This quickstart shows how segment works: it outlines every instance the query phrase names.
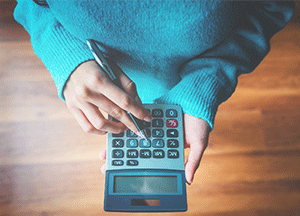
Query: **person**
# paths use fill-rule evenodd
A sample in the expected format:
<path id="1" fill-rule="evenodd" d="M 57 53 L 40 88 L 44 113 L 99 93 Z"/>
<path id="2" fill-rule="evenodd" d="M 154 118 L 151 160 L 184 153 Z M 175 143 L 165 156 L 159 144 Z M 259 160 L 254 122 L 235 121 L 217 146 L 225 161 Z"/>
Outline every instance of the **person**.
<path id="1" fill-rule="evenodd" d="M 294 3 L 287 1 L 213 1 L 205 0 L 201 1 L 141 0 L 92 1 L 86 0 L 67 1 L 49 0 L 19 0 L 14 12 L 14 17 L 30 34 L 33 49 L 42 60 L 50 72 L 56 84 L 60 98 L 64 101 L 85 132 L 104 134 L 108 132 L 118 133 L 127 129 L 138 132 L 126 114 L 125 109 L 138 118 L 151 122 L 151 116 L 141 103 L 160 103 L 181 105 L 184 113 L 185 147 L 191 148 L 185 165 L 186 182 L 191 184 L 203 154 L 207 146 L 210 132 L 213 128 L 215 116 L 219 105 L 230 97 L 236 88 L 238 76 L 253 71 L 267 54 L 270 48 L 270 38 L 287 24 L 293 15 Z M 107 58 L 124 90 L 122 90 L 112 83 L 95 62 L 85 40 L 93 39 Z M 103 116 L 100 109 L 121 122 L 110 121 Z M 105 149 L 100 154 L 101 159 L 105 159 Z"/>

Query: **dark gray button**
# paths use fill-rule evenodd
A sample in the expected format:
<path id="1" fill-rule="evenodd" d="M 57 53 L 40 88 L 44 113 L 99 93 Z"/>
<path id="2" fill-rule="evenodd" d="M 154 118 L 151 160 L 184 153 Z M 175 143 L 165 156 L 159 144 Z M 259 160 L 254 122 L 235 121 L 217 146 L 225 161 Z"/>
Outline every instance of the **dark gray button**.
<path id="1" fill-rule="evenodd" d="M 152 112 L 152 117 L 163 117 L 163 110 L 159 109 L 153 109 Z"/>
<path id="2" fill-rule="evenodd" d="M 152 127 L 163 127 L 163 120 L 161 119 L 153 119 L 152 122 Z"/>
<path id="3" fill-rule="evenodd" d="M 153 150 L 153 158 L 164 158 L 165 155 L 163 150 Z"/>
<path id="4" fill-rule="evenodd" d="M 112 153 L 112 158 L 123 158 L 124 157 L 124 153 L 123 150 L 117 149 L 115 150 L 113 150 Z"/>
<path id="5" fill-rule="evenodd" d="M 178 140 L 174 139 L 170 139 L 168 140 L 167 141 L 167 147 L 172 148 L 178 148 L 179 147 L 179 143 Z"/>
<path id="6" fill-rule="evenodd" d="M 138 165 L 138 161 L 136 160 L 127 160 L 127 165 L 130 166 L 137 166 Z"/>
<path id="7" fill-rule="evenodd" d="M 177 111 L 174 109 L 167 109 L 166 112 L 166 117 L 177 117 Z"/>
<path id="8" fill-rule="evenodd" d="M 121 139 L 114 139 L 112 142 L 112 147 L 123 147 L 124 145 L 124 141 Z"/>
<path id="9" fill-rule="evenodd" d="M 127 130 L 126 132 L 126 136 L 129 137 L 137 137 L 137 135 L 133 132 L 131 130 Z"/>
<path id="10" fill-rule="evenodd" d="M 113 166 L 121 166 L 125 163 L 121 160 L 113 160 L 112 163 Z"/>
<path id="11" fill-rule="evenodd" d="M 179 158 L 179 152 L 176 150 L 168 150 L 168 158 L 173 158 L 171 159 L 175 158 Z"/>
<path id="12" fill-rule="evenodd" d="M 175 129 L 168 129 L 167 132 L 167 137 L 178 137 L 178 131 Z"/>
<path id="13" fill-rule="evenodd" d="M 138 151 L 136 150 L 127 150 L 127 158 L 137 158 L 138 156 Z"/>
<path id="14" fill-rule="evenodd" d="M 149 150 L 140 150 L 140 158 L 150 158 L 151 156 L 151 151 Z"/>

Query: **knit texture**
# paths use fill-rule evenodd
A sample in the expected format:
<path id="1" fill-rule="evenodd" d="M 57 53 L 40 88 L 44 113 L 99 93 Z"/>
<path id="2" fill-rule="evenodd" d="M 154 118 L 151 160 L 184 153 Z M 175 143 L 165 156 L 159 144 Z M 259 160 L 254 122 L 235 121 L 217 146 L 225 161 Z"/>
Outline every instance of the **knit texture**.
<path id="1" fill-rule="evenodd" d="M 60 98 L 64 100 L 63 89 L 71 73 L 82 63 L 93 58 L 85 42 L 86 38 L 97 41 L 99 48 L 127 74 L 137 85 L 139 95 L 144 103 L 167 103 L 180 105 L 186 113 L 206 120 L 213 129 L 215 116 L 219 105 L 230 97 L 236 88 L 238 75 L 253 71 L 266 55 L 270 48 L 269 44 L 270 38 L 287 24 L 292 15 L 294 7 L 293 2 L 260 2 L 212 1 L 152 1 L 148 0 L 140 1 L 128 1 L 124 0 L 108 1 L 90 1 L 86 0 L 68 1 L 47 0 L 48 5 L 40 5 L 28 0 L 19 0 L 14 13 L 15 18 L 30 33 L 33 49 L 49 70 L 56 84 Z"/>

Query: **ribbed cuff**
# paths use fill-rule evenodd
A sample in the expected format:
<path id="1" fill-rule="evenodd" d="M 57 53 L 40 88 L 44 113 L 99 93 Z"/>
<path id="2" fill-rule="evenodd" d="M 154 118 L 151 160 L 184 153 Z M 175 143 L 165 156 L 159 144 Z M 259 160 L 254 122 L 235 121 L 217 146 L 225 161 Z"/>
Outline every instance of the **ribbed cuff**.
<path id="1" fill-rule="evenodd" d="M 52 30 L 52 28 L 43 42 L 35 47 L 33 46 L 34 49 L 37 54 L 42 60 L 45 65 L 50 72 L 55 83 L 57 88 L 59 97 L 63 100 L 65 100 L 63 94 L 63 89 L 66 82 L 71 74 L 76 68 L 80 64 L 88 60 L 93 59 L 93 57 L 89 50 L 88 46 L 83 42 L 73 36 L 63 29 L 61 25 Z"/>
<path id="2" fill-rule="evenodd" d="M 175 104 L 179 105 L 183 108 L 183 112 L 202 119 L 208 122 L 212 130 L 213 129 L 214 121 L 215 117 L 218 107 L 222 101 L 226 100 L 228 95 L 228 88 L 225 92 L 224 84 L 213 76 L 208 74 L 197 71 L 188 75 L 164 96 L 155 100 L 156 103 Z"/>

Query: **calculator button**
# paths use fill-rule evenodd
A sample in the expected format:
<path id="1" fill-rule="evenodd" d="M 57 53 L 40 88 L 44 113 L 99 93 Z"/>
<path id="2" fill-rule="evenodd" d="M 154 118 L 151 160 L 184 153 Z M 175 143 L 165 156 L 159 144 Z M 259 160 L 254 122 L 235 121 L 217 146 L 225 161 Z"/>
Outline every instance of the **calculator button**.
<path id="1" fill-rule="evenodd" d="M 124 141 L 121 139 L 114 139 L 112 142 L 112 147 L 123 147 L 124 145 Z"/>
<path id="2" fill-rule="evenodd" d="M 112 134 L 112 137 L 123 137 L 124 136 L 124 132 L 122 132 L 118 134 Z"/>
<path id="3" fill-rule="evenodd" d="M 145 129 L 146 135 L 148 138 L 151 137 L 151 130 L 149 129 Z"/>
<path id="4" fill-rule="evenodd" d="M 127 150 L 127 158 L 137 158 L 138 156 L 138 151 L 136 150 Z"/>
<path id="5" fill-rule="evenodd" d="M 168 141 L 167 139 L 167 147 L 172 148 L 178 148 L 179 147 L 179 143 L 178 140 L 173 139 L 169 139 Z"/>
<path id="6" fill-rule="evenodd" d="M 164 158 L 165 155 L 163 150 L 153 150 L 153 158 Z"/>
<path id="7" fill-rule="evenodd" d="M 136 139 L 128 139 L 126 142 L 126 147 L 130 148 L 134 148 L 138 146 L 138 143 Z"/>
<path id="8" fill-rule="evenodd" d="M 178 131 L 175 129 L 168 129 L 167 132 L 167 137 L 178 137 Z"/>
<path id="9" fill-rule="evenodd" d="M 163 117 L 163 110 L 159 109 L 153 109 L 152 112 L 152 117 Z"/>
<path id="10" fill-rule="evenodd" d="M 151 151 L 149 150 L 140 150 L 140 158 L 150 158 L 151 156 Z"/>
<path id="11" fill-rule="evenodd" d="M 153 137 L 163 137 L 164 135 L 164 131 L 161 129 L 153 129 L 152 134 Z"/>
<path id="12" fill-rule="evenodd" d="M 125 163 L 121 160 L 113 160 L 112 163 L 113 166 L 121 166 Z"/>
<path id="13" fill-rule="evenodd" d="M 127 130 L 126 132 L 126 136 L 129 137 L 137 137 L 137 135 L 132 131 L 131 130 Z"/>
<path id="14" fill-rule="evenodd" d="M 116 149 L 118 150 L 113 150 L 112 153 L 112 158 L 123 158 L 124 156 L 124 152 L 122 150 Z"/>
<path id="15" fill-rule="evenodd" d="M 167 109 L 166 112 L 166 117 L 177 117 L 177 111 L 174 109 Z"/>
<path id="16" fill-rule="evenodd" d="M 143 128 L 143 129 L 151 127 L 151 123 L 150 122 L 142 121 L 141 124 L 141 128 Z"/>
<path id="17" fill-rule="evenodd" d="M 179 158 L 179 152 L 176 150 L 168 150 L 168 158 Z"/>
<path id="18" fill-rule="evenodd" d="M 161 119 L 153 119 L 152 122 L 152 127 L 163 127 L 163 120 Z"/>
<path id="19" fill-rule="evenodd" d="M 151 143 L 150 139 L 149 142 L 145 139 L 141 139 L 140 142 L 140 147 L 143 148 L 148 148 L 152 145 L 151 144 L 150 141 Z"/>
<path id="20" fill-rule="evenodd" d="M 138 161 L 136 160 L 127 160 L 127 165 L 130 166 L 137 166 L 138 165 Z"/>
<path id="21" fill-rule="evenodd" d="M 163 148 L 164 146 L 164 141 L 161 139 L 154 139 L 152 143 L 152 146 L 155 148 Z"/>
<path id="22" fill-rule="evenodd" d="M 178 123 L 176 119 L 168 119 L 166 122 L 166 126 L 169 127 L 177 127 L 178 125 Z"/>

